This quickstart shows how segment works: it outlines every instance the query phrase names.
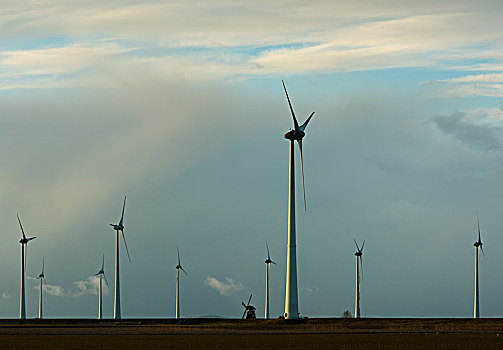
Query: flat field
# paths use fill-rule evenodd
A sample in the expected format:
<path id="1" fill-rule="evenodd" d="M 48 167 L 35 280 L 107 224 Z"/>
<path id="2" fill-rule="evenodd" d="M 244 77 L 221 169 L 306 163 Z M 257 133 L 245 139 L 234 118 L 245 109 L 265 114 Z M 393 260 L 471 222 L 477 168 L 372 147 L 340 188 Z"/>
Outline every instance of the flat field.
<path id="1" fill-rule="evenodd" d="M 306 319 L 293 321 L 279 320 L 185 319 L 179 321 L 172 319 L 126 319 L 118 321 L 110 320 L 65 319 L 43 320 L 0 320 L 0 349 L 139 349 L 143 348 L 150 349 L 474 349 L 503 349 L 503 319 L 395 319 L 373 318 L 351 319 Z"/>

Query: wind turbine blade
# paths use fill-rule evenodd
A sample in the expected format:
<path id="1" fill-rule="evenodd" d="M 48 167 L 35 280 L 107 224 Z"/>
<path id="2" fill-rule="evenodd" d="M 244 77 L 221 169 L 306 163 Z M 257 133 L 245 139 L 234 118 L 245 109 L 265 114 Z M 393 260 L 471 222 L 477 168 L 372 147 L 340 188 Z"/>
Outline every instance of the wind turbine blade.
<path id="1" fill-rule="evenodd" d="M 25 239 L 28 241 L 26 242 L 28 242 L 36 238 L 37 237 L 32 237 L 30 238 Z"/>
<path id="2" fill-rule="evenodd" d="M 478 241 L 481 242 L 481 237 L 480 228 L 479 219 L 478 210 L 477 213 L 477 218 L 478 234 Z"/>
<path id="3" fill-rule="evenodd" d="M 362 257 L 361 255 L 359 256 L 360 260 L 361 269 L 362 281 L 363 279 L 363 274 L 364 276 L 363 271 L 363 264 Z"/>
<path id="4" fill-rule="evenodd" d="M 313 111 L 306 121 L 305 122 L 305 123 L 300 126 L 300 130 L 303 131 L 305 130 L 308 124 L 315 112 Z"/>
<path id="5" fill-rule="evenodd" d="M 28 244 L 25 244 L 25 259 L 24 266 L 26 272 L 27 260 L 27 252 Z"/>
<path id="6" fill-rule="evenodd" d="M 248 301 L 247 308 L 249 306 L 252 296 L 252 294 L 251 294 L 249 299 Z"/>
<path id="7" fill-rule="evenodd" d="M 121 226 L 123 225 L 124 213 L 125 207 L 126 197 L 125 195 L 122 211 L 122 213 L 119 225 Z"/>
<path id="8" fill-rule="evenodd" d="M 103 272 L 103 275 L 105 282 L 107 286 L 108 289 L 109 287 L 109 285 L 105 274 Z"/>
<path id="9" fill-rule="evenodd" d="M 269 261 L 270 259 L 270 255 L 268 245 L 267 239 L 265 239 L 266 246 L 268 258 Z"/>
<path id="10" fill-rule="evenodd" d="M 101 271 L 104 271 L 104 254 L 103 252 L 102 265 Z"/>
<path id="11" fill-rule="evenodd" d="M 180 262 L 180 258 L 178 244 L 177 246 L 177 250 L 178 264 L 179 265 L 181 266 Z"/>
<path id="12" fill-rule="evenodd" d="M 19 215 L 17 215 L 18 221 L 19 222 L 22 233 L 23 239 L 27 239 L 26 238 L 22 225 L 20 220 Z"/>
<path id="13" fill-rule="evenodd" d="M 121 230 L 122 235 L 125 246 L 127 253 L 129 261 L 131 262 L 131 261 L 127 245 L 125 238 L 125 236 L 123 230 Z"/>
<path id="14" fill-rule="evenodd" d="M 45 262 L 45 258 L 43 258 L 43 262 L 42 273 L 40 274 L 44 275 Z"/>
<path id="15" fill-rule="evenodd" d="M 182 268 L 184 267 L 180 267 L 181 270 L 187 275 L 188 275 L 187 272 Z"/>
<path id="16" fill-rule="evenodd" d="M 364 239 L 364 241 L 361 248 L 361 252 L 363 252 L 365 241 Z"/>
<path id="17" fill-rule="evenodd" d="M 482 252 L 484 259 L 486 258 L 485 255 L 482 245 L 481 244 L 480 248 Z"/>
<path id="18" fill-rule="evenodd" d="M 287 92 L 286 87 L 283 80 L 282 79 L 282 83 L 284 88 L 291 112 L 293 119 L 294 123 L 295 131 L 299 131 L 300 129 L 293 109 Z"/>
<path id="19" fill-rule="evenodd" d="M 354 237 L 354 242 L 356 246 L 358 251 L 360 251 L 360 249 Z"/>
<path id="20" fill-rule="evenodd" d="M 271 259 L 271 263 L 275 265 L 278 265 L 273 261 Z"/>
<path id="21" fill-rule="evenodd" d="M 43 281 L 47 289 L 47 284 L 45 278 L 46 277 L 43 277 Z"/>
<path id="22" fill-rule="evenodd" d="M 300 154 L 301 168 L 302 176 L 303 194 L 304 198 L 304 202 L 305 210 L 307 210 L 306 203 L 306 198 L 304 180 L 303 162 L 302 145 L 302 139 L 298 139 L 300 140 L 297 140 L 299 146 Z"/>

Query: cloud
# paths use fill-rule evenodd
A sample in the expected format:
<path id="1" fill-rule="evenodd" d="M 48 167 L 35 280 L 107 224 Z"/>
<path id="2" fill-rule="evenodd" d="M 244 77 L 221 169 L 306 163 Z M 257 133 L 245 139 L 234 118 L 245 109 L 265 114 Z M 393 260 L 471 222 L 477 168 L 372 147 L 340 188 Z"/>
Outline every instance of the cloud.
<path id="1" fill-rule="evenodd" d="M 60 297 L 65 297 L 67 296 L 64 289 L 61 285 L 56 285 L 48 284 L 44 283 L 43 288 L 44 293 L 55 296 Z M 32 280 L 37 281 L 37 283 L 34 287 L 35 290 L 40 290 L 40 286 L 37 278 L 32 277 L 28 275 L 28 279 Z"/>
<path id="2" fill-rule="evenodd" d="M 448 79 L 429 81 L 423 83 L 424 85 L 440 83 L 473 83 L 477 82 L 490 83 L 503 83 L 503 73 L 492 73 L 488 74 L 482 74 L 468 75 L 461 77 Z"/>
<path id="3" fill-rule="evenodd" d="M 88 277 L 88 278 L 84 280 L 79 280 L 72 283 L 80 291 L 71 295 L 73 297 L 79 297 L 87 294 L 98 295 L 99 291 L 99 276 L 92 275 Z M 102 285 L 104 294 L 108 294 L 109 289 L 104 281 Z"/>
<path id="4" fill-rule="evenodd" d="M 315 286 L 303 286 L 305 287 L 301 287 L 301 290 L 305 291 L 309 293 L 318 293 L 319 291 L 319 287 Z"/>
<path id="5" fill-rule="evenodd" d="M 99 291 L 99 277 L 94 275 L 93 275 L 84 280 L 80 280 L 73 282 L 73 286 L 77 288 L 78 291 L 74 292 L 68 292 L 60 285 L 44 284 L 43 287 L 44 293 L 51 295 L 60 297 L 73 298 L 77 298 L 87 294 L 98 295 Z M 104 281 L 103 284 L 103 293 L 108 294 L 109 290 Z M 34 287 L 35 290 L 40 290 L 40 286 L 38 283 Z M 28 276 L 28 279 L 38 281 L 38 279 L 30 276 Z"/>
<path id="6" fill-rule="evenodd" d="M 130 4 L 90 1 L 83 6 L 60 0 L 58 6 L 45 2 L 30 2 L 27 7 L 11 1 L 3 6 L 5 22 L 0 21 L 3 35 L 18 39 L 11 42 L 22 42 L 25 37 L 47 37 L 47 40 L 33 41 L 28 50 L 24 44 L 0 52 L 0 77 L 5 77 L 1 89 L 56 88 L 63 86 L 90 87 L 104 83 L 107 71 L 118 65 L 130 65 L 130 73 L 146 64 L 152 66 L 159 74 L 183 72 L 198 80 L 214 76 L 232 78 L 236 75 L 305 74 L 321 72 L 355 71 L 404 67 L 432 67 L 450 69 L 474 69 L 502 67 L 502 55 L 503 41 L 495 32 L 502 28 L 498 6 L 487 4 L 484 12 L 468 3 L 431 4 L 424 7 L 390 1 L 370 6 L 364 0 L 348 4 L 330 1 L 318 1 L 307 6 L 303 1 L 289 1 L 289 11 L 284 12 L 285 4 L 281 1 L 258 7 L 256 3 L 220 1 L 204 4 L 194 1 L 171 3 L 145 2 Z M 120 82 L 107 80 L 106 83 L 114 83 L 120 86 Z"/>
<path id="7" fill-rule="evenodd" d="M 498 150 L 502 147 L 500 134 L 502 130 L 501 127 L 487 124 L 476 124 L 465 119 L 466 113 L 460 112 L 456 112 L 448 116 L 438 116 L 430 119 L 430 122 L 434 123 L 440 131 L 447 135 L 449 135 L 469 146 L 481 148 L 488 150 Z"/>
<path id="8" fill-rule="evenodd" d="M 1 299 L 4 300 L 9 300 L 11 298 L 9 294 L 5 292 L 2 292 L 0 296 Z"/>
<path id="9" fill-rule="evenodd" d="M 410 219 L 417 218 L 421 216 L 425 213 L 424 209 L 406 200 L 400 200 L 392 203 L 386 208 L 381 211 L 381 214 L 385 217 L 394 220 L 406 219 Z"/>
<path id="10" fill-rule="evenodd" d="M 204 284 L 218 291 L 222 295 L 229 295 L 235 292 L 242 290 L 244 287 L 242 283 L 231 278 L 227 277 L 225 278 L 225 282 L 219 280 L 208 275 L 204 281 Z"/>
<path id="11" fill-rule="evenodd" d="M 474 74 L 462 76 L 462 77 L 438 80 L 428 81 L 421 83 L 424 85 L 446 85 L 442 92 L 449 96 L 463 96 L 461 97 L 471 96 L 503 97 L 503 73 L 491 73 L 487 74 Z"/>

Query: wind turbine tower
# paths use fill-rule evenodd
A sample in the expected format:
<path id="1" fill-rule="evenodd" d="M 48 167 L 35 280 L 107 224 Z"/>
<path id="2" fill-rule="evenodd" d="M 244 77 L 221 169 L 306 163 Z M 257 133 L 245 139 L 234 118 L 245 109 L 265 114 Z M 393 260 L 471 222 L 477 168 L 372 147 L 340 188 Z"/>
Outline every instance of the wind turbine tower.
<path id="1" fill-rule="evenodd" d="M 265 306 L 265 319 L 269 319 L 270 316 L 269 311 L 269 277 L 270 265 L 273 264 L 277 265 L 276 264 L 275 262 L 271 260 L 267 242 L 267 240 L 266 239 L 267 259 L 265 260 L 266 268 L 266 285 Z"/>
<path id="2" fill-rule="evenodd" d="M 115 286 L 114 309 L 114 319 L 120 319 L 121 317 L 120 287 L 119 264 L 119 232 L 121 232 L 129 261 L 131 262 L 130 256 L 128 250 L 124 234 L 124 212 L 125 208 L 126 196 L 125 196 L 123 204 L 122 213 L 120 221 L 118 224 L 110 224 L 116 232 L 116 249 L 115 254 L 116 252 L 115 261 Z"/>
<path id="3" fill-rule="evenodd" d="M 175 318 L 178 319 L 180 318 L 180 314 L 179 295 L 179 273 L 181 269 L 187 276 L 187 274 L 186 272 L 181 265 L 180 257 L 179 252 L 178 245 L 177 247 L 177 251 L 178 263 L 176 267 L 177 272 L 176 283 L 176 305 Z"/>
<path id="4" fill-rule="evenodd" d="M 285 319 L 299 319 L 298 296 L 297 273 L 295 215 L 295 181 L 294 144 L 296 140 L 299 146 L 304 200 L 304 206 L 306 210 L 306 203 L 303 168 L 302 145 L 302 140 L 305 135 L 305 130 L 314 113 L 313 111 L 303 125 L 299 126 L 286 89 L 284 82 L 282 81 L 285 93 L 288 101 L 294 124 L 294 129 L 289 131 L 283 136 L 290 141 L 289 180 L 289 196 L 288 219 L 287 265 L 286 272 L 285 309 L 284 315 Z"/>
<path id="5" fill-rule="evenodd" d="M 102 319 L 103 317 L 102 306 L 102 278 L 103 280 L 103 277 L 108 288 L 109 287 L 108 282 L 105 275 L 104 268 L 104 254 L 103 252 L 102 265 L 102 266 L 100 270 L 95 275 L 95 276 L 99 276 L 99 308 L 98 315 L 99 319 Z"/>
<path id="6" fill-rule="evenodd" d="M 478 271 L 479 255 L 479 249 L 480 249 L 485 259 L 485 254 L 482 247 L 483 245 L 481 238 L 480 227 L 478 213 L 477 214 L 478 237 L 478 239 L 473 245 L 475 248 L 475 285 L 474 308 L 474 318 L 479 318 L 480 316 L 479 303 L 479 275 Z"/>
<path id="7" fill-rule="evenodd" d="M 22 234 L 22 237 L 19 242 L 21 245 L 21 280 L 20 303 L 20 319 L 26 319 L 25 296 L 25 273 L 27 256 L 27 252 L 28 242 L 36 238 L 36 237 L 27 238 L 25 235 L 19 216 L 17 216 L 20 226 Z"/>
<path id="8" fill-rule="evenodd" d="M 43 317 L 43 303 L 42 299 L 43 295 L 43 286 L 42 282 L 44 282 L 47 286 L 45 279 L 44 271 L 45 263 L 44 259 L 43 258 L 43 263 L 42 270 L 38 277 L 36 278 L 40 280 L 39 303 L 39 319 L 42 319 Z"/>
<path id="9" fill-rule="evenodd" d="M 362 258 L 365 241 L 363 243 L 361 249 L 359 247 L 355 239 L 354 240 L 357 250 L 354 255 L 356 256 L 356 285 L 355 306 L 355 318 L 360 318 L 360 263 L 361 265 L 361 275 L 363 280 L 363 265 Z"/>

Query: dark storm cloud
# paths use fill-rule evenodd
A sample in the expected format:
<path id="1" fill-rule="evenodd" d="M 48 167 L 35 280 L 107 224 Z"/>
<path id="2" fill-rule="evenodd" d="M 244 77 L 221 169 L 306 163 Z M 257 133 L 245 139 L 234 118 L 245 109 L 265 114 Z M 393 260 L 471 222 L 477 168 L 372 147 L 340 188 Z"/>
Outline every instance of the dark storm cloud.
<path id="1" fill-rule="evenodd" d="M 437 116 L 429 120 L 433 122 L 444 134 L 452 136 L 458 140 L 469 146 L 481 148 L 488 150 L 498 150 L 502 148 L 500 135 L 501 131 L 501 128 L 496 126 L 476 124 L 466 120 L 466 113 L 460 112 L 456 112 L 448 116 Z"/>

